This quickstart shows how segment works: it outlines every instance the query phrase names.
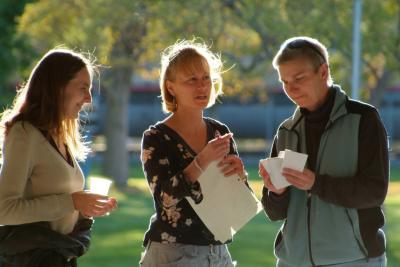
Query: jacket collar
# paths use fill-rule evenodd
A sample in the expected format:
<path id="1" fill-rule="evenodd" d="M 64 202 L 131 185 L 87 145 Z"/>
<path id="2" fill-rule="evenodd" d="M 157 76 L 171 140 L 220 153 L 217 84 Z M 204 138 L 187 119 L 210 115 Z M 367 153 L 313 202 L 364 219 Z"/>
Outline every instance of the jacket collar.
<path id="1" fill-rule="evenodd" d="M 335 99 L 330 116 L 330 122 L 332 123 L 342 116 L 348 113 L 347 109 L 345 104 L 348 99 L 348 97 L 344 91 L 343 91 L 339 85 L 333 85 L 330 90 L 335 90 Z"/>
<path id="2" fill-rule="evenodd" d="M 344 115 L 347 114 L 347 110 L 345 104 L 348 98 L 346 94 L 341 88 L 339 85 L 334 85 L 328 90 L 335 90 L 335 98 L 333 106 L 330 114 L 330 118 L 327 127 L 339 118 Z M 299 105 L 297 106 L 295 111 L 293 115 L 281 125 L 283 127 L 289 130 L 293 130 L 303 118 L 305 116 L 301 113 Z"/>

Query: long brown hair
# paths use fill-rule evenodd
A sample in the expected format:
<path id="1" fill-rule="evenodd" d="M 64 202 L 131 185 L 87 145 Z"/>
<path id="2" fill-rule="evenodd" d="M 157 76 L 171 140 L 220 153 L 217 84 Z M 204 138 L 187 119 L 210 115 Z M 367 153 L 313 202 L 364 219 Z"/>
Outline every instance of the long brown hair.
<path id="1" fill-rule="evenodd" d="M 49 51 L 41 58 L 32 71 L 28 80 L 24 86 L 18 91 L 11 108 L 5 111 L 1 114 L 0 123 L 2 130 L 0 134 L 1 139 L 6 137 L 11 127 L 18 121 L 27 121 L 39 129 L 47 132 L 68 145 L 73 155 L 80 160 L 84 159 L 89 151 L 88 146 L 83 142 L 82 137 L 79 131 L 79 119 L 68 119 L 63 117 L 64 94 L 64 90 L 66 86 L 81 69 L 86 68 L 89 72 L 91 80 L 94 72 L 94 66 L 90 60 L 81 54 L 65 48 L 57 48 Z"/>

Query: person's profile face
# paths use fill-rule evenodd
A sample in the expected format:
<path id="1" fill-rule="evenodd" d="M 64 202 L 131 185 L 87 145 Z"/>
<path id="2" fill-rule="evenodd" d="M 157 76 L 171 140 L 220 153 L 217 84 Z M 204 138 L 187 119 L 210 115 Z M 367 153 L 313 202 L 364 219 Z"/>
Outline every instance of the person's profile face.
<path id="1" fill-rule="evenodd" d="M 286 94 L 295 104 L 310 111 L 317 109 L 325 97 L 325 89 L 327 85 L 325 72 L 327 71 L 327 66 L 325 63 L 316 69 L 308 59 L 304 58 L 298 58 L 285 62 L 281 63 L 278 67 L 279 76 Z"/>
<path id="2" fill-rule="evenodd" d="M 91 103 L 92 98 L 91 97 L 91 78 L 89 73 L 86 67 L 76 73 L 74 77 L 68 83 L 64 89 L 64 95 L 63 104 L 64 102 L 63 110 L 63 114 L 64 118 L 73 119 L 78 117 L 78 115 L 84 104 Z"/>

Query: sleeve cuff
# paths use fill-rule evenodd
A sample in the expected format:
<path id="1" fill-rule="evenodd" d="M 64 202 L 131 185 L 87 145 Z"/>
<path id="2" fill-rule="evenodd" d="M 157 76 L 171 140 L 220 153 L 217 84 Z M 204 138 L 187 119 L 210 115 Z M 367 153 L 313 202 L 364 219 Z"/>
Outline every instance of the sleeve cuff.
<path id="1" fill-rule="evenodd" d="M 279 195 L 271 191 L 269 191 L 264 185 L 263 190 L 263 196 L 267 196 L 271 201 L 275 202 L 279 202 L 287 197 L 289 190 L 287 190 L 283 193 Z"/>
<path id="2" fill-rule="evenodd" d="M 314 183 L 310 190 L 311 193 L 314 194 L 318 194 L 321 190 L 323 181 L 322 180 L 324 179 L 323 175 L 316 174 Z"/>
<path id="3" fill-rule="evenodd" d="M 184 175 L 182 175 L 182 179 L 185 181 L 186 187 L 187 190 L 189 195 L 193 200 L 196 204 L 198 204 L 202 201 L 203 197 L 200 184 L 198 181 L 192 183 L 188 181 L 184 178 Z"/>

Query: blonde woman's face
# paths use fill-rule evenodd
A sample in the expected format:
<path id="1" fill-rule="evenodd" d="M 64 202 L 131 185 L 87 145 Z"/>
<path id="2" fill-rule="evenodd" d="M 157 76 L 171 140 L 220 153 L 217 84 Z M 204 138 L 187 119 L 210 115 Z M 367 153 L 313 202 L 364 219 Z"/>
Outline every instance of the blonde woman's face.
<path id="1" fill-rule="evenodd" d="M 167 81 L 167 88 L 170 93 L 174 96 L 178 105 L 178 110 L 187 109 L 205 109 L 209 102 L 211 94 L 212 83 L 210 75 L 210 72 L 208 68 L 193 68 L 189 69 L 183 70 L 178 70 L 175 75 L 175 81 Z"/>
<path id="2" fill-rule="evenodd" d="M 87 68 L 83 68 L 83 69 L 76 73 L 75 77 L 70 81 L 65 88 L 64 95 L 64 111 L 63 109 L 64 118 L 73 119 L 78 118 L 79 113 L 82 108 L 84 104 L 91 103 L 92 99 L 91 94 L 91 80 L 90 75 Z"/>

